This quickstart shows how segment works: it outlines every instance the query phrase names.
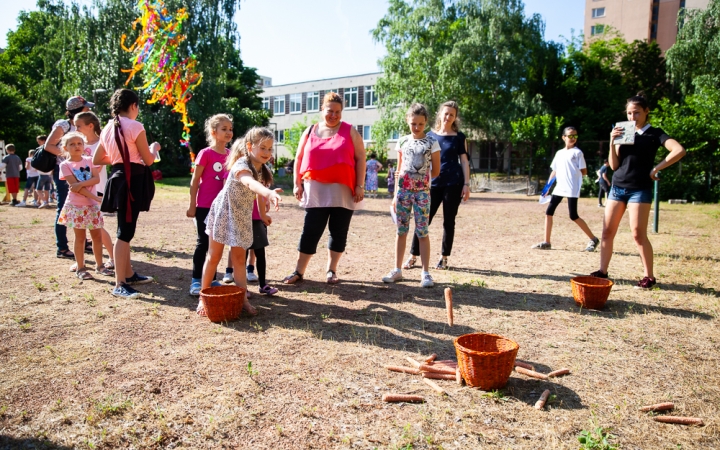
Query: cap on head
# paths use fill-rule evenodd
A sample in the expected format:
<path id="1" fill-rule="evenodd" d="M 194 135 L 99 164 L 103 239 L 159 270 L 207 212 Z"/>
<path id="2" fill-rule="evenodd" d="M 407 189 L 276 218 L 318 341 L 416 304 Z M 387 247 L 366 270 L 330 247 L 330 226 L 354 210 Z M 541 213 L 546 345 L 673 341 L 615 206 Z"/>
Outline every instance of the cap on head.
<path id="1" fill-rule="evenodd" d="M 95 106 L 95 104 L 91 102 L 86 101 L 82 96 L 75 96 L 68 99 L 66 103 L 66 110 L 71 111 L 85 107 L 91 108 Z"/>

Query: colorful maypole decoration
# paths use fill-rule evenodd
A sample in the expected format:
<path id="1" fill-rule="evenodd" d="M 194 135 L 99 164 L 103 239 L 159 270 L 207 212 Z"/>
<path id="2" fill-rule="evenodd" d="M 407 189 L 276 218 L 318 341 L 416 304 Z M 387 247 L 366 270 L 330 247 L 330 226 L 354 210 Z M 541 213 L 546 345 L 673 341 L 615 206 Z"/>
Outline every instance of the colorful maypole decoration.
<path id="1" fill-rule="evenodd" d="M 122 36 L 121 43 L 122 49 L 133 54 L 131 61 L 134 66 L 130 69 L 123 69 L 123 73 L 129 73 L 125 86 L 139 73 L 144 83 L 141 90 L 150 94 L 147 104 L 159 103 L 171 107 L 173 112 L 180 114 L 183 127 L 181 145 L 189 148 L 190 134 L 194 122 L 188 118 L 187 103 L 192 97 L 192 92 L 201 82 L 202 74 L 197 72 L 197 60 L 193 54 L 183 58 L 179 54 L 179 46 L 187 37 L 182 32 L 183 22 L 189 17 L 185 8 L 179 9 L 174 16 L 169 14 L 162 0 L 139 0 L 137 7 L 142 15 L 132 23 L 133 30 L 141 26 L 140 34 L 130 47 L 125 46 L 126 35 Z M 191 153 L 191 161 L 195 155 Z"/>

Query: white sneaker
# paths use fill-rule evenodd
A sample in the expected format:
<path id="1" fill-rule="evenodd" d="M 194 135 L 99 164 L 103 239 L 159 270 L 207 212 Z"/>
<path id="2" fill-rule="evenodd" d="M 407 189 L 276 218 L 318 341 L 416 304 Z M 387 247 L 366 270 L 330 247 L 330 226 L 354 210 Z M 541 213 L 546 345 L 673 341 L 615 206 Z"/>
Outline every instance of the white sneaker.
<path id="1" fill-rule="evenodd" d="M 42 209 L 46 207 L 47 206 L 49 205 L 45 202 L 41 202 L 38 206 L 38 209 Z"/>
<path id="2" fill-rule="evenodd" d="M 222 280 L 223 283 L 228 284 L 232 283 L 234 280 L 233 274 L 231 273 L 225 273 Z"/>
<path id="3" fill-rule="evenodd" d="M 421 287 L 428 288 L 432 287 L 434 286 L 434 282 L 432 276 L 428 273 L 425 274 L 421 276 Z"/>
<path id="4" fill-rule="evenodd" d="M 393 283 L 397 281 L 402 280 L 403 276 L 402 275 L 402 270 L 398 269 L 394 269 L 381 279 L 383 280 L 382 281 L 386 283 Z"/>
<path id="5" fill-rule="evenodd" d="M 258 280 L 258 276 L 253 272 L 247 272 L 247 281 L 250 282 L 257 282 Z"/>
<path id="6" fill-rule="evenodd" d="M 21 202 L 15 205 L 15 207 L 24 207 L 26 206 L 26 202 L 25 201 L 21 201 Z"/>

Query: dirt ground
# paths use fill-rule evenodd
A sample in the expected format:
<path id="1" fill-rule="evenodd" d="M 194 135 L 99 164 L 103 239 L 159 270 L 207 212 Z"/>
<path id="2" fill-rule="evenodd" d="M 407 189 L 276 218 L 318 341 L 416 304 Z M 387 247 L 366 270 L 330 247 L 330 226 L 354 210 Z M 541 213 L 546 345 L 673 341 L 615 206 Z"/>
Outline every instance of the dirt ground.
<path id="1" fill-rule="evenodd" d="M 420 269 L 405 271 L 406 280 L 395 285 L 382 284 L 381 277 L 392 268 L 394 231 L 386 199 L 370 199 L 353 220 L 336 287 L 324 284 L 325 243 L 305 274 L 306 282 L 288 288 L 279 281 L 293 270 L 303 213 L 289 195 L 270 228 L 268 278 L 280 291 L 276 297 L 253 295 L 259 316 L 217 325 L 193 313 L 198 300 L 188 295 L 195 227 L 185 216 L 187 188 L 159 184 L 152 212 L 141 214 L 132 257 L 136 270 L 157 280 L 141 287 L 142 299 L 123 300 L 112 297 L 110 279 L 80 282 L 68 269 L 72 261 L 55 258 L 53 229 L 54 211 L 0 206 L 0 264 L 0 448 L 289 448 L 578 449 L 581 432 L 612 434 L 609 442 L 625 449 L 720 449 L 720 368 L 718 357 L 720 206 L 661 205 L 660 234 L 650 236 L 655 248 L 658 288 L 648 292 L 633 289 L 643 270 L 625 217 L 609 272 L 616 282 L 604 311 L 578 309 L 572 299 L 569 278 L 596 270 L 600 254 L 581 252 L 588 240 L 569 219 L 564 204 L 557 211 L 551 251 L 529 250 L 532 244 L 542 240 L 543 208 L 534 197 L 476 193 L 458 214 L 456 240 L 448 271 L 432 271 L 437 286 L 428 290 L 419 287 Z M 455 358 L 453 338 L 477 331 L 500 334 L 519 343 L 518 358 L 532 363 L 541 373 L 567 367 L 572 374 L 545 382 L 513 372 L 506 387 L 495 395 L 447 381 L 437 381 L 450 395 L 436 395 L 418 376 L 387 372 L 385 364 L 407 365 L 406 357 L 420 359 L 436 352 L 441 360 Z M 701 417 L 704 427 L 659 424 L 637 408 L 662 401 L 675 402 L 674 415 Z M 593 199 L 582 199 L 579 212 L 599 236 L 603 211 Z M 387 392 L 424 395 L 424 404 L 385 404 L 380 397 Z M 447 326 L 442 288 L 454 288 L 455 326 Z M 432 264 L 438 260 L 442 230 L 440 213 L 431 227 Z M 553 394 L 545 411 L 532 408 L 544 388 Z"/>

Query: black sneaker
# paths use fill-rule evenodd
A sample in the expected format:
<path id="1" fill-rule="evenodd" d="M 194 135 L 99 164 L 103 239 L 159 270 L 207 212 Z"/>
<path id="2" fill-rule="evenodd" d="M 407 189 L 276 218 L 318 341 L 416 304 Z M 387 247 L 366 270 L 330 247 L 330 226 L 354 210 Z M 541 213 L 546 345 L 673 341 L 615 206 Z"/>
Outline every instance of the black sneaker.
<path id="1" fill-rule="evenodd" d="M 596 271 L 591 273 L 590 276 L 599 278 L 606 279 L 608 278 L 608 273 L 605 273 L 599 270 Z"/>
<path id="2" fill-rule="evenodd" d="M 130 299 L 139 297 L 140 293 L 128 285 L 123 283 L 120 287 L 116 287 L 112 292 L 112 296 Z"/>
<path id="3" fill-rule="evenodd" d="M 137 272 L 134 272 L 134 273 L 130 278 L 126 278 L 126 283 L 129 285 L 133 285 L 144 284 L 152 282 L 154 280 L 150 277 L 144 276 L 137 274 Z"/>

